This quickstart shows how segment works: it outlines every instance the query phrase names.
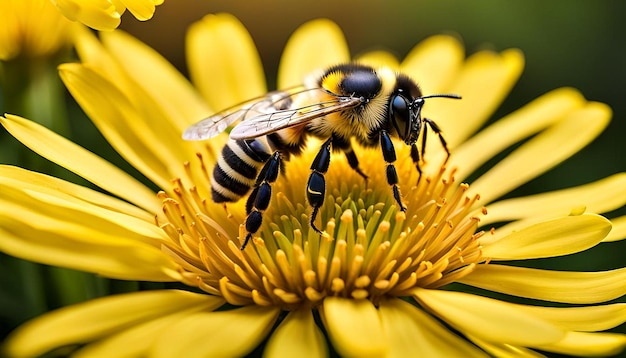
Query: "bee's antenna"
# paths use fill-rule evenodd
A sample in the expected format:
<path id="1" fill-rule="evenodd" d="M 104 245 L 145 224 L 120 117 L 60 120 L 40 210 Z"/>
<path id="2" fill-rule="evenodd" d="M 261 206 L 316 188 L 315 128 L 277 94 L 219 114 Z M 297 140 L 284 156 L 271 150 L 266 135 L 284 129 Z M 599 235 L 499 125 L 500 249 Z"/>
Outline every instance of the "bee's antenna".
<path id="1" fill-rule="evenodd" d="M 418 116 L 421 111 L 421 109 L 425 102 L 425 99 L 430 98 L 446 98 L 457 99 L 461 99 L 463 98 L 459 95 L 455 94 L 432 94 L 434 95 L 429 95 L 416 98 L 413 102 L 413 106 L 415 104 L 417 111 Z"/>
<path id="2" fill-rule="evenodd" d="M 436 97 L 444 98 L 461 99 L 463 98 L 459 95 L 455 94 L 436 94 L 432 95 L 429 95 L 420 97 L 421 99 L 432 98 L 438 98 Z"/>

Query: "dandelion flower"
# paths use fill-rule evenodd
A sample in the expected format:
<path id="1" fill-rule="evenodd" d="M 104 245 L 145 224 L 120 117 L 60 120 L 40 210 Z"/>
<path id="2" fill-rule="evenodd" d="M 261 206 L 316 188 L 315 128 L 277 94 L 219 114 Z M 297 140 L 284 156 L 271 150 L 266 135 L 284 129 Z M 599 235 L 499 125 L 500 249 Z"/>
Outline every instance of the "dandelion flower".
<path id="1" fill-rule="evenodd" d="M 419 182 L 407 149 L 399 144 L 397 165 L 407 209 L 399 212 L 380 168 L 385 166 L 379 151 L 357 148 L 363 169 L 370 177 L 368 184 L 341 159 L 334 160 L 327 174 L 328 195 L 318 217 L 326 233 L 320 236 L 309 227 L 304 189 L 316 147 L 311 143 L 302 155 L 290 160 L 274 186 L 274 196 L 263 226 L 245 250 L 241 250 L 245 204 L 218 205 L 208 200 L 210 174 L 228 134 L 203 142 L 183 142 L 179 136 L 186 127 L 216 110 L 267 91 L 258 56 L 248 33 L 232 15 L 213 15 L 192 26 L 187 40 L 191 74 L 206 102 L 185 79 L 152 50 L 122 32 L 102 33 L 100 42 L 85 32 L 77 44 L 82 63 L 61 65 L 60 74 L 70 92 L 116 150 L 162 190 L 156 195 L 129 175 L 86 150 L 25 119 L 6 114 L 1 124 L 30 149 L 82 176 L 112 195 L 107 195 L 48 176 L 9 166 L 0 166 L 0 250 L 37 262 L 74 268 L 121 279 L 185 283 L 190 290 L 158 290 L 107 297 L 60 309 L 32 320 L 16 330 L 5 345 L 5 352 L 14 356 L 36 355 L 64 346 L 74 347 L 76 356 L 242 356 L 258 349 L 268 356 L 325 356 L 333 352 L 348 356 L 534 356 L 537 350 L 578 355 L 612 355 L 626 346 L 626 336 L 603 332 L 626 321 L 625 304 L 600 304 L 625 295 L 626 268 L 597 272 L 566 272 L 527 268 L 522 260 L 566 255 L 624 237 L 626 222 L 618 218 L 613 225 L 600 214 L 622 206 L 626 200 L 626 175 L 618 174 L 587 185 L 497 202 L 499 197 L 563 161 L 595 138 L 606 126 L 612 113 L 606 105 L 585 100 L 580 93 L 568 87 L 549 92 L 476 134 L 519 77 L 524 62 L 520 51 L 479 52 L 466 58 L 458 40 L 447 36 L 434 36 L 422 42 L 401 62 L 385 53 L 367 53 L 357 60 L 392 66 L 418 79 L 425 93 L 460 93 L 463 101 L 431 101 L 424 110 L 443 127 L 453 153 L 445 168 L 441 148 L 429 147 L 423 177 Z M 336 24 L 318 19 L 299 28 L 288 43 L 280 64 L 279 85 L 288 87 L 312 69 L 350 60 L 347 44 Z M 546 305 L 513 303 L 463 291 L 454 282 L 509 295 L 546 301 Z M 523 140 L 527 140 L 468 186 L 462 181 L 502 150 Z M 555 308 L 554 302 L 577 305 Z M 509 223 L 491 231 L 495 223 Z"/>
<path id="2" fill-rule="evenodd" d="M 128 9 L 137 20 L 144 21 L 151 19 L 155 11 L 155 7 L 162 4 L 164 0 L 137 0 L 133 1 L 125 0 L 50 0 L 66 18 L 73 21 L 77 21 L 97 30 L 111 30 L 117 28 L 120 23 L 122 14 Z"/>

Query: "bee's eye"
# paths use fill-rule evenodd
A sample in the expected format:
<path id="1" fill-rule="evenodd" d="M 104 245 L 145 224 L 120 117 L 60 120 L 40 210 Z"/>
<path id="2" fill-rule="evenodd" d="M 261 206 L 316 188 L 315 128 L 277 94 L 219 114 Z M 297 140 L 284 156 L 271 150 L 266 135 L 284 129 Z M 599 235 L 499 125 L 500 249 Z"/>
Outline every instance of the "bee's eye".
<path id="1" fill-rule="evenodd" d="M 398 94 L 394 94 L 390 100 L 390 119 L 399 136 L 403 139 L 408 135 L 410 127 L 410 108 L 409 101 L 403 96 Z"/>
<path id="2" fill-rule="evenodd" d="M 399 120 L 404 121 L 408 118 L 409 112 L 409 104 L 407 100 L 403 96 L 399 95 L 394 95 L 391 101 L 391 107 L 392 113 L 395 119 Z"/>

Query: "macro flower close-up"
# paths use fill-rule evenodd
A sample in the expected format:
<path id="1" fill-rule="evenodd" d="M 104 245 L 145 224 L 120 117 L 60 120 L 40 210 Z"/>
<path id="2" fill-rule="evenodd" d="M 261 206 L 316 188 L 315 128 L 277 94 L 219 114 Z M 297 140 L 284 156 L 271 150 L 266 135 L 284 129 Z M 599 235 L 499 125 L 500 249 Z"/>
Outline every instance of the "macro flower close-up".
<path id="1" fill-rule="evenodd" d="M 267 209 L 253 203 L 264 220 L 245 248 L 247 205 L 245 197 L 235 203 L 215 203 L 211 198 L 213 168 L 228 161 L 222 149 L 230 143 L 228 129 L 209 140 L 186 141 L 181 136 L 189 126 L 222 110 L 268 93 L 263 66 L 251 36 L 235 16 L 221 14 L 205 16 L 188 30 L 186 45 L 190 82 L 153 49 L 120 30 L 95 34 L 85 29 L 77 33 L 75 44 L 80 62 L 61 64 L 58 72 L 69 92 L 112 147 L 151 183 L 145 184 L 96 154 L 29 120 L 9 113 L 0 118 L 1 125 L 26 147 L 97 186 L 98 190 L 11 165 L 0 165 L 0 251 L 26 260 L 84 271 L 115 279 L 171 283 L 171 289 L 148 290 L 105 297 L 58 309 L 30 320 L 11 333 L 2 347 L 4 354 L 15 357 L 38 356 L 53 351 L 80 357 L 145 356 L 165 357 L 246 356 L 414 356 L 435 357 L 540 356 L 546 352 L 579 356 L 611 356 L 626 348 L 626 335 L 606 331 L 626 322 L 626 304 L 613 302 L 626 294 L 626 267 L 592 272 L 541 269 L 526 265 L 526 260 L 545 259 L 573 254 L 626 237 L 626 218 L 607 219 L 604 215 L 626 204 L 626 176 L 623 172 L 580 186 L 517 197 L 502 197 L 578 153 L 608 126 L 613 111 L 604 103 L 589 101 L 575 88 L 557 88 L 487 125 L 522 73 L 525 61 L 521 50 L 479 51 L 468 55 L 457 37 L 437 34 L 418 43 L 402 60 L 383 50 L 353 56 L 339 26 L 324 18 L 305 23 L 292 34 L 283 51 L 276 81 L 278 89 L 293 88 L 312 72 L 350 61 L 405 74 L 417 82 L 426 101 L 421 112 L 428 138 L 418 161 L 407 142 L 394 138 L 395 160 L 379 147 L 355 141 L 351 145 L 362 173 L 354 169 L 349 156 L 335 151 L 325 174 L 325 197 L 314 224 L 324 232 L 320 234 L 312 228 L 308 181 L 325 138 L 309 138 L 301 152 L 283 159 L 278 178 L 271 182 L 271 199 Z M 390 179 L 390 162 L 397 172 L 397 186 Z M 427 97 L 453 93 L 463 99 Z M 394 196 L 397 187 L 404 209 Z"/>

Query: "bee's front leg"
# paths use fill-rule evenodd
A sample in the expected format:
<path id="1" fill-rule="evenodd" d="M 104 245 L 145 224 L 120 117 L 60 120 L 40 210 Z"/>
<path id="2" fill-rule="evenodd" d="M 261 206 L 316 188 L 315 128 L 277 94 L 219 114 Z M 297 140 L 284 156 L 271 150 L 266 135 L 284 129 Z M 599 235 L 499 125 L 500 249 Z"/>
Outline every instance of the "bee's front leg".
<path id="1" fill-rule="evenodd" d="M 308 202 L 312 206 L 313 210 L 310 217 L 310 225 L 313 230 L 320 234 L 323 232 L 315 226 L 315 222 L 318 212 L 324 201 L 325 195 L 325 180 L 324 175 L 328 170 L 330 162 L 332 137 L 323 144 L 312 163 L 310 168 L 312 171 L 309 177 L 306 190 Z"/>
<path id="2" fill-rule="evenodd" d="M 275 152 L 265 164 L 258 175 L 254 188 L 247 201 L 246 208 L 248 214 L 245 223 L 247 234 L 241 247 L 241 250 L 244 250 L 253 234 L 258 231 L 262 223 L 262 213 L 269 207 L 271 196 L 271 185 L 277 179 L 281 162 L 281 157 L 279 152 Z"/>
<path id="3" fill-rule="evenodd" d="M 421 155 L 416 143 L 412 144 L 411 149 L 410 155 L 413 162 L 418 172 L 418 178 L 417 183 L 421 180 L 422 175 L 422 171 L 421 166 L 424 161 L 424 156 L 426 148 L 427 138 L 427 127 L 429 127 L 439 138 L 441 144 L 446 153 L 446 158 L 444 164 L 447 162 L 450 156 L 450 151 L 448 148 L 447 143 L 441 132 L 441 130 L 437 124 L 433 121 L 427 118 L 423 118 L 424 125 L 421 134 L 422 138 L 421 147 Z"/>
<path id="4" fill-rule="evenodd" d="M 382 130 L 380 134 L 380 140 L 381 148 L 384 160 L 387 164 L 386 171 L 386 175 L 388 183 L 392 188 L 394 198 L 402 211 L 406 211 L 406 209 L 402 203 L 401 198 L 400 191 L 398 187 L 398 177 L 396 169 L 394 163 L 396 160 L 396 153 L 391 139 L 386 131 Z"/>
<path id="5" fill-rule="evenodd" d="M 442 146 L 446 152 L 446 158 L 444 163 L 447 162 L 450 156 L 450 151 L 448 148 L 447 143 L 442 134 L 440 127 L 433 121 L 425 117 L 423 120 L 425 124 L 429 126 L 432 131 L 439 137 L 440 142 Z M 426 145 L 426 129 L 425 126 L 423 132 L 422 154 L 423 156 L 425 151 Z"/>

